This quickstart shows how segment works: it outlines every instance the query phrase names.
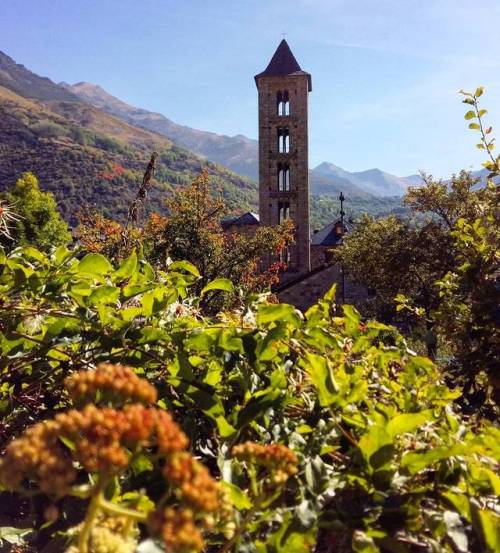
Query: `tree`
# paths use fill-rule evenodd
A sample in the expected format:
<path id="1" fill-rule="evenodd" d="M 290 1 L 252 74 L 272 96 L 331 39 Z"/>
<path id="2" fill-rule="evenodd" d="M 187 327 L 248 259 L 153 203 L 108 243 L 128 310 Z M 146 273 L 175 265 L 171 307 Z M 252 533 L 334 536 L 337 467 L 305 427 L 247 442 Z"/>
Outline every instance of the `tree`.
<path id="1" fill-rule="evenodd" d="M 478 89 L 475 94 L 466 93 L 465 103 L 474 107 L 465 114 L 466 120 L 477 119 L 468 126 L 481 133 L 480 149 L 487 151 L 489 158 L 483 165 L 490 171 L 488 186 L 476 188 L 478 180 L 464 170 L 449 182 L 437 181 L 425 174 L 423 187 L 409 189 L 404 200 L 416 218 L 411 224 L 392 217 L 376 220 L 365 217 L 335 254 L 354 278 L 375 290 L 376 298 L 369 300 L 365 313 L 394 321 L 397 317 L 414 329 L 424 328 L 429 356 L 435 356 L 437 336 L 453 356 L 445 366 L 454 383 L 462 386 L 464 402 L 475 410 L 479 408 L 491 415 L 490 394 L 499 402 L 498 355 L 500 314 L 498 308 L 500 297 L 499 269 L 500 259 L 500 229 L 498 187 L 494 182 L 500 175 L 500 158 L 492 155 L 494 140 L 482 120 L 486 112 L 477 103 L 483 89 Z"/>
<path id="2" fill-rule="evenodd" d="M 25 172 L 17 181 L 13 188 L 4 195 L 5 200 L 17 214 L 17 220 L 11 224 L 10 232 L 11 238 L 6 241 L 2 238 L 2 242 L 9 246 L 30 245 L 44 250 L 54 246 L 66 244 L 71 240 L 71 235 L 66 224 L 59 214 L 53 194 L 49 192 L 41 192 L 37 178 L 31 172 Z"/>
<path id="3" fill-rule="evenodd" d="M 125 226 L 99 215 L 85 215 L 81 219 L 77 234 L 84 247 L 89 251 L 105 254 L 116 260 L 122 259 L 128 255 L 133 247 L 142 247 L 149 262 L 156 268 L 165 268 L 168 261 L 188 261 L 196 267 L 201 276 L 195 285 L 195 292 L 199 294 L 206 284 L 215 279 L 227 279 L 245 291 L 259 292 L 268 289 L 277 280 L 283 265 L 277 261 L 265 269 L 260 263 L 265 256 L 278 258 L 280 251 L 293 241 L 293 224 L 289 220 L 275 227 L 259 227 L 253 232 L 246 233 L 226 232 L 220 223 L 228 211 L 227 204 L 221 195 L 214 193 L 208 172 L 204 171 L 192 183 L 176 192 L 175 196 L 167 201 L 169 217 L 153 213 L 143 228 Z M 211 291 L 203 300 L 204 307 L 221 308 L 222 291 Z"/>
<path id="4" fill-rule="evenodd" d="M 188 260 L 196 266 L 202 276 L 198 285 L 199 289 L 215 278 L 227 278 L 237 285 L 244 285 L 248 291 L 269 287 L 277 275 L 278 264 L 272 265 L 267 271 L 259 271 L 259 264 L 264 256 L 273 255 L 277 258 L 280 251 L 293 240 L 293 227 L 290 221 L 275 227 L 259 227 L 252 233 L 225 232 L 220 221 L 227 213 L 227 206 L 222 196 L 212 194 L 208 172 L 203 172 L 187 187 L 179 191 L 167 204 L 170 216 L 163 219 L 157 216 L 151 222 L 147 236 L 150 246 L 150 257 L 158 263 L 163 263 L 168 256 L 174 260 Z"/>
<path id="5" fill-rule="evenodd" d="M 499 276 L 500 258 L 500 228 L 499 191 L 493 180 L 500 178 L 500 156 L 493 157 L 494 140 L 491 136 L 492 127 L 484 124 L 484 115 L 488 112 L 479 106 L 479 98 L 484 91 L 480 87 L 473 94 L 464 92 L 464 102 L 474 108 L 465 114 L 465 120 L 474 120 L 468 127 L 480 133 L 481 137 L 477 147 L 487 152 L 488 160 L 483 164 L 489 171 L 488 184 L 481 192 L 475 195 L 468 217 L 462 215 L 455 222 L 451 233 L 457 253 L 457 264 L 437 284 L 440 294 L 440 305 L 436 315 L 441 332 L 453 347 L 454 359 L 449 369 L 455 379 L 463 384 L 463 398 L 468 407 L 475 409 L 480 406 L 491 416 L 495 417 L 495 410 L 488 401 L 490 393 L 495 404 L 500 406 L 500 363 L 498 359 L 498 350 L 500 343 L 500 280 Z"/>
<path id="6" fill-rule="evenodd" d="M 341 263 L 352 278 L 373 290 L 374 294 L 365 303 L 365 315 L 376 316 L 387 322 L 399 322 L 407 328 L 412 327 L 426 341 L 429 357 L 436 357 L 436 337 L 432 315 L 439 301 L 439 294 L 435 286 L 436 280 L 444 275 L 452 266 L 453 256 L 449 256 L 451 241 L 449 235 L 437 221 L 430 221 L 420 225 L 413 225 L 392 215 L 377 220 L 369 216 L 363 217 L 352 233 L 346 237 L 344 244 L 334 252 L 336 260 Z M 411 298 L 412 306 L 420 310 L 425 317 L 423 321 L 407 310 L 398 314 L 395 297 Z"/>

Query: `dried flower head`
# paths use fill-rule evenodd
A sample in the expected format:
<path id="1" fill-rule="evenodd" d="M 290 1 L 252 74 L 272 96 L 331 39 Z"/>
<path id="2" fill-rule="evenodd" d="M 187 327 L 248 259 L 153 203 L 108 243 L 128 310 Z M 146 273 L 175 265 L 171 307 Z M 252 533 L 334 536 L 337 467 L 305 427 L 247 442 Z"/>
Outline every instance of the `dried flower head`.
<path id="1" fill-rule="evenodd" d="M 45 421 L 28 428 L 20 438 L 14 440 L 7 446 L 6 453 L 0 461 L 0 480 L 6 488 L 13 490 L 19 488 L 24 480 L 35 480 L 43 492 L 53 495 L 60 496 L 64 495 L 71 484 L 75 481 L 77 473 L 73 466 L 71 458 L 60 442 L 59 437 L 59 425 L 53 421 Z"/>
<path id="2" fill-rule="evenodd" d="M 59 496 L 64 495 L 76 478 L 76 470 L 73 465 L 73 461 L 77 462 L 87 471 L 92 473 L 117 474 L 129 465 L 130 451 L 137 448 L 157 445 L 161 454 L 168 455 L 182 451 L 188 446 L 188 439 L 168 413 L 159 409 L 146 407 L 140 404 L 125 405 L 123 409 L 102 408 L 89 404 L 81 410 L 73 410 L 56 415 L 55 420 L 42 422 L 27 429 L 19 439 L 13 441 L 7 448 L 6 453 L 0 462 L 0 480 L 11 489 L 18 488 L 25 478 L 37 482 L 41 490 L 48 494 Z M 62 439 L 73 444 L 72 450 L 63 445 Z"/>
<path id="3" fill-rule="evenodd" d="M 251 442 L 247 442 L 233 447 L 232 453 L 238 459 L 248 464 L 252 464 L 266 469 L 269 474 L 270 483 L 275 485 L 284 484 L 290 476 L 296 474 L 297 470 L 298 460 L 296 454 L 287 447 L 281 444 L 275 444 L 263 445 Z"/>
<path id="4" fill-rule="evenodd" d="M 81 371 L 66 378 L 65 385 L 72 400 L 79 403 L 94 401 L 98 393 L 106 399 L 127 401 L 126 400 L 140 401 L 146 403 L 154 403 L 157 398 L 156 389 L 145 379 L 138 377 L 131 368 L 116 364 L 101 363 L 94 371 Z"/>
<path id="5" fill-rule="evenodd" d="M 193 512 L 189 509 L 179 509 L 167 508 L 161 511 L 156 511 L 151 514 L 149 518 L 149 526 L 150 532 L 154 535 L 159 535 L 165 543 L 167 551 L 174 553 L 198 553 L 204 549 L 204 540 L 199 530 L 196 525 Z"/>
<path id="6" fill-rule="evenodd" d="M 218 509 L 220 500 L 220 486 L 212 477 L 206 467 L 199 462 L 189 452 L 182 452 L 171 456 L 164 469 L 164 474 L 167 480 L 176 486 L 180 496 L 189 503 L 197 510 L 207 512 L 214 512 Z"/>

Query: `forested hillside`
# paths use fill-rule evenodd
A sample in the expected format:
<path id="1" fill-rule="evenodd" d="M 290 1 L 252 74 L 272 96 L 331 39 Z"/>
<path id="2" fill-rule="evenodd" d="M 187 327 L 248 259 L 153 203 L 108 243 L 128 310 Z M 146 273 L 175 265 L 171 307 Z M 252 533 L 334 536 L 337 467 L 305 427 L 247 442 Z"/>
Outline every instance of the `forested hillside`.
<path id="1" fill-rule="evenodd" d="M 10 188 L 24 171 L 32 171 L 38 178 L 42 189 L 53 192 L 63 215 L 71 224 L 75 224 L 78 211 L 89 206 L 109 217 L 120 219 L 124 216 L 152 151 L 159 151 L 156 178 L 150 191 L 149 210 L 165 211 L 164 200 L 177 187 L 189 183 L 204 167 L 208 168 L 215 189 L 221 188 L 232 212 L 258 209 L 258 186 L 255 181 L 240 175 L 249 174 L 255 176 L 255 169 L 248 171 L 242 165 L 256 165 L 256 142 L 246 138 L 228 137 L 188 128 L 172 122 L 163 116 L 130 106 L 96 86 L 85 83 L 71 87 L 59 85 L 31 71 L 0 51 L 0 191 Z M 346 206 L 349 216 L 357 217 L 366 212 L 376 216 L 401 209 L 401 200 L 396 197 L 378 198 L 354 184 L 348 179 L 332 178 L 311 170 L 311 228 L 322 228 L 338 215 L 338 195 L 342 190 L 347 197 Z M 221 160 L 238 171 L 239 175 L 214 162 Z"/>
<path id="2" fill-rule="evenodd" d="M 0 86 L 0 191 L 9 188 L 24 171 L 30 170 L 39 178 L 42 188 L 53 192 L 65 218 L 73 223 L 77 211 L 86 205 L 93 206 L 109 217 L 123 217 L 140 181 L 151 152 L 155 150 L 159 153 L 156 180 L 150 194 L 150 207 L 162 212 L 165 197 L 174 187 L 187 184 L 206 166 L 215 184 L 220 186 L 232 209 L 248 209 L 255 206 L 257 196 L 255 183 L 244 179 L 223 168 L 207 162 L 174 144 L 166 138 L 146 130 L 135 127 L 84 103 L 61 101 L 42 101 L 24 98 Z"/>

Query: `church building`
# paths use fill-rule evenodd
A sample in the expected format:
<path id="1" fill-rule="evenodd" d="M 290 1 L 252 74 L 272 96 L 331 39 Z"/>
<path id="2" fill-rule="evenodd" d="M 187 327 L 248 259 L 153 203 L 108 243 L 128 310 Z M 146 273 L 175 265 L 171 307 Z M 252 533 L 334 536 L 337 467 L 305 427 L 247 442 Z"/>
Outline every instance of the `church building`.
<path id="1" fill-rule="evenodd" d="M 267 226 L 275 226 L 290 217 L 295 225 L 295 242 L 287 253 L 286 263 L 288 267 L 284 280 L 308 273 L 311 269 L 310 254 L 309 197 L 308 132 L 308 96 L 312 89 L 311 75 L 301 69 L 286 41 L 282 40 L 266 69 L 255 77 L 258 93 L 259 133 L 259 206 L 260 224 Z"/>
<path id="2" fill-rule="evenodd" d="M 332 263 L 331 249 L 341 244 L 344 234 L 350 230 L 350 224 L 344 220 L 343 194 L 340 198 L 340 219 L 311 234 L 309 219 L 308 104 L 312 85 L 312 75 L 301 69 L 287 42 L 283 38 L 265 70 L 255 76 L 258 93 L 259 159 L 259 215 L 250 212 L 225 222 L 225 227 L 240 232 L 251 232 L 255 225 L 274 226 L 289 218 L 293 221 L 295 228 L 295 241 L 284 254 L 283 260 L 288 268 L 282 273 L 280 283 L 274 289 L 280 300 L 305 310 L 326 293 L 333 284 L 337 283 L 337 301 L 353 303 L 365 293 L 359 286 L 346 281 L 341 267 Z M 269 259 L 263 262 L 269 264 L 277 260 Z"/>

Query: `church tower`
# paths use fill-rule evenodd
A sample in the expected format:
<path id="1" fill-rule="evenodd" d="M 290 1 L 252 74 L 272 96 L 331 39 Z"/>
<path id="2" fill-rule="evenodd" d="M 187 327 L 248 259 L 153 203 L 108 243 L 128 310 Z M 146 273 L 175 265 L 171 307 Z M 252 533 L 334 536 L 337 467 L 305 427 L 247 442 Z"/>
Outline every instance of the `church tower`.
<path id="1" fill-rule="evenodd" d="M 258 93 L 259 119 L 259 202 L 260 224 L 267 226 L 273 226 L 288 218 L 292 219 L 295 225 L 295 242 L 290 248 L 285 260 L 288 266 L 288 273 L 283 276 L 286 280 L 310 271 L 309 189 L 308 166 L 308 94 L 312 89 L 311 75 L 301 69 L 286 41 L 282 40 L 266 69 L 255 77 Z"/>

